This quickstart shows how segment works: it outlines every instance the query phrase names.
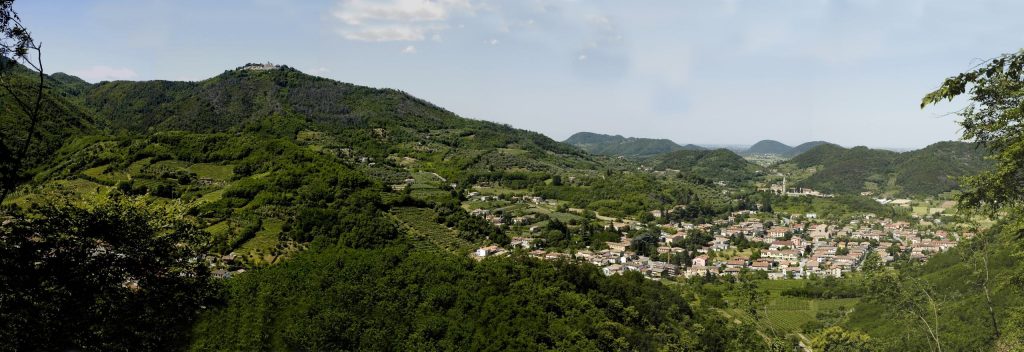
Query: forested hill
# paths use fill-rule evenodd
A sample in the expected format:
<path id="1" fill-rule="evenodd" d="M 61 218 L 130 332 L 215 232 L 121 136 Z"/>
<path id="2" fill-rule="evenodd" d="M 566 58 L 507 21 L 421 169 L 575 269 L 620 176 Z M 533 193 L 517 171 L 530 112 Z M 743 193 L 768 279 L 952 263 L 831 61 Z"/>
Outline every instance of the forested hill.
<path id="1" fill-rule="evenodd" d="M 480 246 L 509 245 L 513 233 L 465 210 L 461 205 L 474 186 L 557 199 L 559 204 L 621 216 L 644 214 L 667 201 L 693 200 L 687 210 L 697 216 L 726 213 L 732 204 L 706 183 L 630 172 L 637 166 L 629 161 L 605 160 L 539 134 L 489 122 L 466 119 L 397 90 L 367 88 L 306 75 L 285 66 L 266 69 L 236 69 L 200 82 L 105 82 L 90 84 L 67 74 L 49 76 L 47 93 L 57 111 L 45 115 L 51 130 L 28 179 L 4 202 L 5 230 L 3 258 L 39 258 L 10 261 L 12 272 L 33 272 L 11 278 L 26 294 L 0 296 L 0 306 L 20 308 L 0 312 L 5 324 L 0 336 L 13 350 L 178 350 L 190 346 L 196 350 L 717 350 L 712 346 L 766 347 L 748 326 L 735 326 L 714 312 L 687 302 L 676 290 L 635 273 L 609 277 L 590 264 L 544 261 L 519 255 L 474 261 L 465 255 Z M 573 221 L 537 240 L 545 247 L 584 246 L 602 221 L 575 216 Z M 187 263 L 195 272 L 151 270 L 121 257 L 123 253 L 161 263 Z M 154 239 L 163 245 L 155 247 L 179 257 L 146 256 Z M 18 115 L 6 114 L 4 127 L 18 126 Z M 140 290 L 129 289 L 125 275 L 138 280 Z"/>
<path id="2" fill-rule="evenodd" d="M 102 117 L 111 132 L 148 133 L 172 131 L 207 133 L 254 131 L 294 137 L 305 131 L 304 137 L 326 133 L 333 148 L 380 161 L 395 153 L 404 154 L 418 162 L 432 162 L 439 173 L 446 175 L 481 169 L 518 169 L 549 172 L 567 166 L 594 166 L 585 154 L 570 146 L 555 141 L 541 134 L 487 121 L 467 119 L 399 90 L 370 88 L 308 75 L 287 66 L 258 70 L 244 66 L 198 82 L 150 81 L 119 81 L 88 84 L 72 76 L 56 73 L 71 99 Z"/>
<path id="3" fill-rule="evenodd" d="M 701 150 L 705 148 L 690 144 L 682 146 L 668 139 L 654 139 L 648 138 L 626 137 L 619 135 L 607 135 L 588 132 L 579 132 L 566 139 L 564 143 L 572 145 L 593 154 L 613 156 L 642 157 L 665 153 L 680 150 Z"/>
<path id="4" fill-rule="evenodd" d="M 37 99 L 39 76 L 20 65 L 16 65 L 4 75 L 14 94 L 0 94 L 0 161 L 0 182 L 19 182 L 30 176 L 30 170 L 44 163 L 67 141 L 75 136 L 99 132 L 105 123 L 90 110 L 77 103 L 74 97 L 82 92 L 82 87 L 79 83 L 89 84 L 71 76 L 58 74 L 43 77 L 44 83 L 39 115 L 46 117 L 39 120 L 31 137 L 31 143 L 27 149 L 24 142 L 29 137 L 28 128 L 31 124 L 29 114 L 21 107 L 19 103 L 30 104 Z M 14 160 L 22 150 L 26 151 L 23 167 L 19 175 L 14 175 L 8 162 Z"/>
<path id="5" fill-rule="evenodd" d="M 402 134 L 426 133 L 432 130 L 465 129 L 476 134 L 477 143 L 516 144 L 522 147 L 564 154 L 575 154 L 573 150 L 538 133 L 515 129 L 505 125 L 462 118 L 451 112 L 398 90 L 369 88 L 309 75 L 285 66 L 267 70 L 234 69 L 200 82 L 149 81 L 145 82 L 102 82 L 90 88 L 84 96 L 84 103 L 112 121 L 114 127 L 132 131 L 183 130 L 198 132 L 216 132 L 247 124 L 258 118 L 275 115 L 296 115 L 304 117 L 309 124 L 328 129 L 369 128 L 398 128 L 388 133 L 396 137 L 408 137 Z"/>
<path id="6" fill-rule="evenodd" d="M 790 160 L 786 164 L 805 169 L 814 168 L 815 172 L 807 178 L 799 181 L 797 185 L 834 193 L 855 193 L 869 191 L 899 195 L 934 195 L 956 189 L 958 177 L 976 174 L 992 164 L 985 159 L 986 151 L 974 144 L 950 141 L 936 143 L 922 149 L 901 153 L 864 147 L 845 148 L 831 144 L 820 145 Z"/>
<path id="7" fill-rule="evenodd" d="M 714 150 L 681 150 L 656 156 L 649 160 L 653 167 L 660 170 L 669 169 L 679 170 L 708 180 L 738 182 L 750 180 L 757 176 L 760 167 L 747 161 L 735 153 L 726 149 L 718 149 Z"/>
<path id="8" fill-rule="evenodd" d="M 744 152 L 746 154 L 766 154 L 787 155 L 792 149 L 792 147 L 774 140 L 762 140 L 753 145 Z"/>
<path id="9" fill-rule="evenodd" d="M 829 142 L 821 141 L 813 141 L 809 142 L 806 142 L 799 145 L 790 149 L 786 156 L 790 157 L 794 157 L 802 154 L 820 145 L 829 144 Z"/>
<path id="10" fill-rule="evenodd" d="M 743 155 L 761 155 L 766 154 L 789 158 L 800 155 L 817 146 L 830 143 L 823 141 L 814 141 L 803 143 L 797 146 L 793 147 L 774 140 L 763 140 L 754 144 L 745 151 L 742 152 Z"/>

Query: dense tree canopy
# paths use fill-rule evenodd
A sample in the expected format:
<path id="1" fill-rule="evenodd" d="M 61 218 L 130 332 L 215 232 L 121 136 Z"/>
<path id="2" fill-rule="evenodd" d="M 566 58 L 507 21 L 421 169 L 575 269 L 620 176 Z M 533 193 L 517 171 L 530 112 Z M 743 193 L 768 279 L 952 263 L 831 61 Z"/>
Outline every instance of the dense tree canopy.
<path id="1" fill-rule="evenodd" d="M 181 345 L 188 340 L 188 328 L 213 291 L 202 254 L 206 236 L 192 224 L 171 213 L 154 210 L 142 203 L 119 198 L 89 208 L 61 203 L 13 215 L 0 226 L 0 308 L 0 350 L 72 350 L 79 349 L 101 351 L 159 350 Z"/>
<path id="2" fill-rule="evenodd" d="M 656 350 L 661 348 L 702 351 L 723 351 L 743 334 L 710 313 L 697 314 L 679 293 L 636 273 L 606 278 L 595 266 L 537 260 L 524 257 L 486 259 L 480 263 L 446 254 L 409 251 L 401 245 L 374 250 L 355 250 L 329 246 L 307 252 L 289 262 L 232 280 L 227 306 L 208 313 L 196 328 L 195 350 L 332 350 L 349 349 L 372 350 Z"/>

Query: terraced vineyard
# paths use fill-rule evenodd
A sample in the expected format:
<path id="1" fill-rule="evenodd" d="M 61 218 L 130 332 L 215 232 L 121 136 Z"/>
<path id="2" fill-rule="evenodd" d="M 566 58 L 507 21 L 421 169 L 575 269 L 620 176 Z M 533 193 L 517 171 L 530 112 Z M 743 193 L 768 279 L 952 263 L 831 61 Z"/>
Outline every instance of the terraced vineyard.
<path id="1" fill-rule="evenodd" d="M 391 214 L 396 218 L 407 231 L 414 246 L 418 250 L 425 250 L 430 251 L 445 250 L 460 253 L 467 253 L 473 249 L 473 244 L 458 237 L 456 232 L 435 221 L 437 215 L 434 209 L 409 207 L 399 207 L 391 210 Z"/>
<path id="2" fill-rule="evenodd" d="M 794 286 L 802 285 L 802 281 L 794 280 L 779 280 L 777 281 L 762 281 L 759 286 L 763 289 L 768 291 L 769 295 L 767 304 L 763 311 L 765 318 L 756 323 L 762 332 L 782 335 L 804 333 L 803 326 L 809 322 L 817 321 L 817 314 L 822 311 L 843 308 L 850 309 L 858 303 L 859 298 L 836 299 L 815 299 L 785 296 L 780 295 L 784 289 Z M 726 313 L 731 316 L 737 318 L 746 323 L 754 320 L 744 309 L 727 309 Z"/>

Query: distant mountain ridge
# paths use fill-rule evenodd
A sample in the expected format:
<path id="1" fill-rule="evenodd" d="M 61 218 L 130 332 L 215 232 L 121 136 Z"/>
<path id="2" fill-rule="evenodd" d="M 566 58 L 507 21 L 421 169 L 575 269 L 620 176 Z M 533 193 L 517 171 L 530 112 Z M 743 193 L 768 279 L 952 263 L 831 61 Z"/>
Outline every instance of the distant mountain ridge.
<path id="1" fill-rule="evenodd" d="M 824 144 L 830 144 L 829 142 L 821 141 L 813 141 L 804 143 L 794 147 L 785 144 L 774 140 L 763 140 L 756 143 L 740 154 L 745 155 L 760 155 L 769 154 L 789 158 L 797 156 L 817 146 Z"/>
<path id="2" fill-rule="evenodd" d="M 562 142 L 584 150 L 592 154 L 612 156 L 643 157 L 666 153 L 681 150 L 704 150 L 704 148 L 691 144 L 682 146 L 668 139 L 660 139 L 629 137 L 624 137 L 620 135 L 608 135 L 589 132 L 578 132 Z"/>
<path id="3" fill-rule="evenodd" d="M 813 141 L 809 142 L 806 142 L 792 148 L 786 156 L 794 157 L 804 153 L 820 145 L 831 144 L 831 143 L 823 141 Z"/>
<path id="4" fill-rule="evenodd" d="M 845 148 L 832 144 L 818 145 L 784 163 L 800 168 L 818 168 L 810 177 L 795 183 L 799 185 L 830 193 L 857 193 L 867 191 L 897 195 L 935 195 L 958 188 L 957 178 L 975 174 L 985 168 L 991 167 L 991 161 L 984 159 L 987 151 L 971 143 L 947 141 L 935 143 L 922 149 L 901 153 L 864 147 Z"/>
<path id="5" fill-rule="evenodd" d="M 789 153 L 792 149 L 792 147 L 774 140 L 763 140 L 756 143 L 746 150 L 744 153 L 749 154 L 771 154 L 784 155 Z"/>

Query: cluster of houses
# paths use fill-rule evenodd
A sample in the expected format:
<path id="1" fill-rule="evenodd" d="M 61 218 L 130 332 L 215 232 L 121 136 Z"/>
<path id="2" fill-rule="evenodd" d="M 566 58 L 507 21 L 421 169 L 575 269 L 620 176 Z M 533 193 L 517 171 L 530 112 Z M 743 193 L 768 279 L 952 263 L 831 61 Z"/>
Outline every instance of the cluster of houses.
<path id="1" fill-rule="evenodd" d="M 243 70 L 261 71 L 277 69 L 281 67 L 280 65 L 273 64 L 269 62 L 265 63 L 248 63 L 240 68 Z"/>
<path id="2" fill-rule="evenodd" d="M 802 196 L 823 197 L 827 198 L 830 197 L 834 197 L 834 195 L 825 193 L 809 188 L 801 187 L 791 188 L 787 187 L 786 179 L 783 178 L 782 182 L 777 184 L 772 184 L 765 188 L 759 188 L 758 191 L 769 192 L 780 195 L 791 196 Z"/>
<path id="3" fill-rule="evenodd" d="M 537 196 L 510 196 L 506 198 L 512 203 L 548 204 L 552 205 L 556 204 L 556 200 L 548 200 L 543 197 Z M 482 195 L 478 192 L 474 191 L 467 194 L 467 198 L 472 201 L 495 201 L 500 199 L 501 197 L 494 195 Z"/>
<path id="4" fill-rule="evenodd" d="M 740 211 L 708 224 L 672 223 L 663 228 L 657 249 L 658 254 L 682 254 L 686 249 L 672 246 L 676 239 L 698 230 L 715 236 L 696 251 L 688 262 L 677 265 L 638 255 L 630 250 L 630 239 L 626 236 L 630 227 L 634 229 L 644 225 L 631 220 L 611 223 L 607 226 L 623 233 L 618 242 L 608 242 L 608 249 L 596 251 L 587 249 L 569 253 L 550 252 L 530 247 L 530 237 L 516 237 L 512 246 L 531 250 L 530 255 L 545 259 L 569 258 L 598 265 L 608 276 L 628 271 L 637 271 L 652 279 L 675 276 L 736 275 L 749 271 L 764 271 L 769 279 L 800 279 L 812 276 L 823 277 L 827 276 L 838 277 L 857 270 L 869 253 L 875 252 L 883 264 L 895 260 L 894 255 L 908 256 L 914 260 L 927 260 L 928 256 L 945 251 L 955 246 L 958 240 L 972 237 L 971 233 L 958 233 L 926 227 L 914 227 L 910 222 L 882 219 L 869 215 L 841 224 L 818 221 L 813 214 L 804 214 L 790 218 L 772 218 L 762 221 L 754 211 Z M 495 246 L 481 248 L 475 253 L 478 258 L 504 253 L 505 249 Z M 737 246 L 734 242 L 741 239 L 752 250 L 734 251 Z"/>

